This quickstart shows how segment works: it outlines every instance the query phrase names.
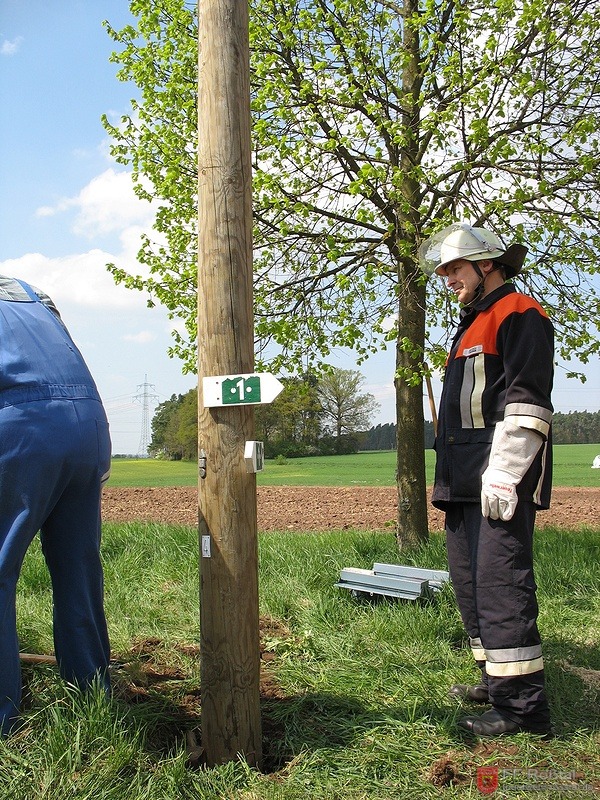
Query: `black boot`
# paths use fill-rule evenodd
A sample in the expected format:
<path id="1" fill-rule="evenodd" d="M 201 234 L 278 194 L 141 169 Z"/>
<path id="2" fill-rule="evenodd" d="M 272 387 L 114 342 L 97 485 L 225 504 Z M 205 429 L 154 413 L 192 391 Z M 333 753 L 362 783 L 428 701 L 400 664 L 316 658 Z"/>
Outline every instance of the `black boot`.
<path id="1" fill-rule="evenodd" d="M 509 719 L 492 708 L 484 713 L 480 716 L 467 716 L 458 721 L 458 725 L 465 730 L 478 736 L 485 737 L 493 737 L 514 734 L 521 732 L 527 732 L 543 736 L 550 739 L 552 735 L 552 729 L 549 724 L 543 728 L 533 727 L 529 727 L 525 722 L 519 723 Z"/>
<path id="2" fill-rule="evenodd" d="M 450 687 L 448 694 L 453 697 L 481 704 L 489 703 L 488 687 L 484 684 L 473 685 L 455 684 Z"/>

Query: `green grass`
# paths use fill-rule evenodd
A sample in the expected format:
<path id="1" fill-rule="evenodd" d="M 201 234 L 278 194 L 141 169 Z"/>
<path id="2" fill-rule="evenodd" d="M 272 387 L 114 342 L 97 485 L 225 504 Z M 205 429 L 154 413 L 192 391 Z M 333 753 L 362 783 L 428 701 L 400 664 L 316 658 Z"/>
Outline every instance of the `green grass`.
<path id="1" fill-rule="evenodd" d="M 396 454 L 392 451 L 373 451 L 344 456 L 331 456 L 290 459 L 282 465 L 273 460 L 266 461 L 264 471 L 257 475 L 258 485 L 367 486 L 391 486 L 395 484 Z M 110 486 L 190 486 L 197 484 L 197 464 L 190 462 L 168 462 L 149 459 L 113 459 Z M 554 447 L 554 486 L 600 486 L 600 470 L 590 469 L 594 457 L 600 453 L 600 444 L 582 445 L 558 445 Z M 435 453 L 431 450 L 426 450 L 426 477 L 428 485 L 432 483 Z"/>
<path id="2" fill-rule="evenodd" d="M 196 485 L 198 480 L 198 466 L 195 462 L 183 461 L 166 461 L 151 459 L 124 459 L 118 458 L 112 460 L 111 469 L 111 475 L 107 486 L 124 487 L 146 486 L 150 487 L 171 486 L 189 486 Z"/>
<path id="3" fill-rule="evenodd" d="M 318 534 L 265 533 L 259 538 L 260 612 L 267 623 L 264 644 L 273 657 L 263 667 L 280 687 L 281 698 L 264 699 L 262 709 L 265 762 L 264 773 L 249 769 L 241 760 L 210 770 L 194 769 L 186 763 L 185 730 L 198 728 L 198 549 L 196 528 L 135 523 L 105 526 L 103 552 L 106 576 L 106 604 L 114 657 L 127 665 L 115 672 L 115 697 L 108 703 L 95 693 L 83 698 L 61 684 L 53 666 L 24 666 L 27 699 L 22 730 L 0 744 L 0 795 L 3 800 L 234 800 L 379 800 L 482 797 L 475 782 L 478 766 L 495 766 L 507 770 L 535 770 L 536 778 L 510 778 L 511 783 L 535 783 L 535 798 L 590 796 L 584 785 L 600 786 L 600 707 L 597 700 L 600 686 L 600 528 L 569 532 L 545 529 L 536 538 L 536 567 L 548 685 L 557 738 L 545 743 L 522 734 L 483 746 L 458 734 L 456 720 L 466 709 L 446 696 L 449 683 L 476 678 L 452 592 L 446 591 L 428 606 L 405 602 L 362 603 L 334 585 L 342 566 L 371 567 L 374 561 L 395 562 L 398 557 L 393 533 L 333 532 Z M 50 588 L 38 543 L 27 554 L 19 586 L 18 616 L 22 650 L 33 652 L 52 651 Z M 434 534 L 426 547 L 402 555 L 402 562 L 440 568 L 446 564 L 443 536 Z M 558 791 L 552 776 L 571 775 L 581 791 Z M 502 781 L 496 797 L 529 798 L 532 790 L 502 791 Z M 436 786 L 431 775 L 445 776 L 447 785 Z"/>

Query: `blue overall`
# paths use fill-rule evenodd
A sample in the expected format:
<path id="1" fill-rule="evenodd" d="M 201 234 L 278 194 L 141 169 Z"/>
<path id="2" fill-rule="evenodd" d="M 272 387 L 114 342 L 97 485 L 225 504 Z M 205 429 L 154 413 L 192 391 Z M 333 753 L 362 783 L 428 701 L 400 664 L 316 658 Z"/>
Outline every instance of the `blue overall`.
<path id="1" fill-rule="evenodd" d="M 26 283 L 15 284 L 23 294 L 0 292 L 0 731 L 7 734 L 17 719 L 21 696 L 21 680 L 15 604 L 16 586 L 25 553 L 38 531 L 52 583 L 54 648 L 62 679 L 86 689 L 97 675 L 108 689 L 109 642 L 103 604 L 103 575 L 100 558 L 101 483 L 109 472 L 111 447 L 106 416 L 92 376 L 62 322 Z"/>

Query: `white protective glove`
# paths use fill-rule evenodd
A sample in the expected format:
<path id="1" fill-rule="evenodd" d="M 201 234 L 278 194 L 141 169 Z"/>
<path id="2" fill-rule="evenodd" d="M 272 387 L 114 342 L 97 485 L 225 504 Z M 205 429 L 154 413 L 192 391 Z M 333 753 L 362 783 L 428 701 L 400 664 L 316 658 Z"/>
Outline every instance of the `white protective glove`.
<path id="1" fill-rule="evenodd" d="M 482 476 L 482 482 L 481 503 L 483 516 L 496 520 L 500 519 L 506 521 L 512 519 L 518 501 L 516 488 L 520 480 L 516 475 L 488 466 Z"/>
<path id="2" fill-rule="evenodd" d="M 533 462 L 543 442 L 542 436 L 533 429 L 521 427 L 507 421 L 497 423 L 494 433 L 488 466 L 482 476 L 481 506 L 483 516 L 507 521 L 513 517 L 518 502 L 517 486 Z"/>

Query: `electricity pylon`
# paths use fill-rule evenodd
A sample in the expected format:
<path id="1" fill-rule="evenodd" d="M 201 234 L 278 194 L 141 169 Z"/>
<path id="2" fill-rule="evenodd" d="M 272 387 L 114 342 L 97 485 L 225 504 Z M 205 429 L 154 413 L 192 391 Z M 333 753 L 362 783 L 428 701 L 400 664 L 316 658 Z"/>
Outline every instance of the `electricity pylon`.
<path id="1" fill-rule="evenodd" d="M 137 393 L 134 400 L 142 403 L 142 418 L 141 433 L 138 447 L 137 456 L 143 458 L 148 458 L 148 450 L 151 441 L 150 420 L 150 400 L 158 400 L 158 395 L 150 391 L 155 389 L 154 385 L 148 384 L 147 379 L 147 375 L 145 375 L 145 382 L 137 387 Z"/>

